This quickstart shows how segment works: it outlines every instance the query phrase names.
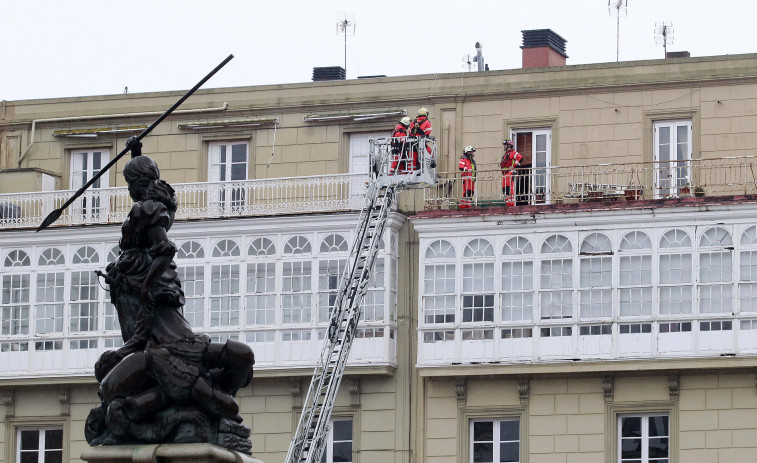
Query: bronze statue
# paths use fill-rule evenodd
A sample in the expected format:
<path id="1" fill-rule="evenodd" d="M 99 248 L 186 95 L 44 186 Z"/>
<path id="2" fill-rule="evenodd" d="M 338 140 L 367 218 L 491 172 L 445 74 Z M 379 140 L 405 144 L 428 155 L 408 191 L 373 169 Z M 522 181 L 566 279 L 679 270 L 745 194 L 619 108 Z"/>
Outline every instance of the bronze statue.
<path id="1" fill-rule="evenodd" d="M 160 178 L 158 166 L 151 158 L 141 155 L 141 143 L 136 136 L 127 141 L 132 157 L 123 170 L 131 197 L 135 202 L 122 226 L 121 252 L 116 261 L 108 265 L 105 274 L 98 272 L 110 286 L 111 300 L 117 310 L 124 345 L 117 350 L 104 352 L 95 366 L 95 375 L 100 385 L 99 393 L 102 403 L 91 411 L 86 424 L 85 434 L 90 445 L 198 442 L 207 442 L 246 453 L 251 451 L 250 429 L 243 425 L 235 395 L 239 389 L 251 383 L 254 356 L 248 345 L 232 340 L 222 343 L 212 343 L 207 335 L 194 333 L 182 313 L 185 300 L 173 258 L 177 250 L 167 236 L 177 210 L 177 200 L 172 187 Z"/>

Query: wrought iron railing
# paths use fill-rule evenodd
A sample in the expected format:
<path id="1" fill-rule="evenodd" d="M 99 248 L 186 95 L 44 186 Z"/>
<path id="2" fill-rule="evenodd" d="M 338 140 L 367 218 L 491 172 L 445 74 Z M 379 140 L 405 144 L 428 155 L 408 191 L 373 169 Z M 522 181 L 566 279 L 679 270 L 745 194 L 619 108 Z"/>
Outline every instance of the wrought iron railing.
<path id="1" fill-rule="evenodd" d="M 501 170 L 492 166 L 478 170 L 472 202 L 476 206 L 499 205 L 527 205 L 582 201 L 658 199 L 708 195 L 713 196 L 757 193 L 757 156 L 748 156 L 684 161 L 605 164 L 574 166 L 518 168 L 506 177 Z M 425 209 L 444 209 L 461 207 L 461 199 L 471 184 L 468 177 L 464 177 L 461 172 L 439 173 L 439 180 L 436 187 L 424 190 Z M 462 201 L 462 207 L 467 206 L 467 201 Z"/>
<path id="2" fill-rule="evenodd" d="M 341 211 L 346 210 L 358 210 L 362 208 L 368 175 L 358 174 L 316 176 L 264 179 L 230 182 L 211 182 L 174 184 L 179 204 L 177 219 L 195 219 Z M 53 226 L 121 223 L 125 218 L 133 204 L 125 187 L 90 189 L 66 210 Z M 62 205 L 75 191 L 34 192 L 0 195 L 0 229 L 36 228 L 49 213 Z"/>

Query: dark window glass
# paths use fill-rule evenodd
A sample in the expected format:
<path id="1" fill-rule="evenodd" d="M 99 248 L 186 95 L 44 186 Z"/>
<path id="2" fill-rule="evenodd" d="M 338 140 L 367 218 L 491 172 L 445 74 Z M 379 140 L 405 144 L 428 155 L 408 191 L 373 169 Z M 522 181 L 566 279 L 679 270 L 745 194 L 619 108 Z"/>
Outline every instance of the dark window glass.
<path id="1" fill-rule="evenodd" d="M 474 432 L 473 441 L 493 441 L 493 422 L 474 422 Z"/>
<path id="2" fill-rule="evenodd" d="M 333 421 L 333 439 L 336 441 L 352 440 L 352 420 L 343 420 L 339 421 Z"/>
<path id="3" fill-rule="evenodd" d="M 39 449 L 39 432 L 36 430 L 29 430 L 27 431 L 21 431 L 21 450 L 35 450 Z"/>
<path id="4" fill-rule="evenodd" d="M 630 417 L 622 419 L 622 437 L 641 437 L 641 417 Z"/>
<path id="5" fill-rule="evenodd" d="M 62 429 L 57 429 L 53 430 L 45 430 L 45 448 L 55 450 L 62 449 Z"/>
<path id="6" fill-rule="evenodd" d="M 333 444 L 333 463 L 347 463 L 352 461 L 352 442 L 339 442 Z"/>
<path id="7" fill-rule="evenodd" d="M 663 458 L 668 457 L 668 438 L 649 438 L 649 458 Z"/>
<path id="8" fill-rule="evenodd" d="M 19 463 L 38 463 L 38 453 L 36 452 L 21 452 L 21 462 Z"/>
<path id="9" fill-rule="evenodd" d="M 641 458 L 641 438 L 637 439 L 623 439 L 622 442 L 621 457 L 624 462 L 628 459 L 636 459 Z"/>
<path id="10" fill-rule="evenodd" d="M 62 463 L 62 451 L 58 450 L 54 451 L 47 451 L 45 454 L 44 463 Z"/>
<path id="11" fill-rule="evenodd" d="M 649 434 L 651 437 L 662 436 L 668 436 L 668 416 L 653 416 L 649 418 Z"/>
<path id="12" fill-rule="evenodd" d="M 519 462 L 519 442 L 508 442 L 506 443 L 500 443 L 500 462 Z"/>
<path id="13" fill-rule="evenodd" d="M 473 452 L 473 459 L 474 463 L 493 463 L 493 443 L 474 443 Z"/>
<path id="14" fill-rule="evenodd" d="M 519 422 L 514 420 L 510 420 L 506 421 L 500 421 L 500 441 L 514 441 L 519 440 Z"/>

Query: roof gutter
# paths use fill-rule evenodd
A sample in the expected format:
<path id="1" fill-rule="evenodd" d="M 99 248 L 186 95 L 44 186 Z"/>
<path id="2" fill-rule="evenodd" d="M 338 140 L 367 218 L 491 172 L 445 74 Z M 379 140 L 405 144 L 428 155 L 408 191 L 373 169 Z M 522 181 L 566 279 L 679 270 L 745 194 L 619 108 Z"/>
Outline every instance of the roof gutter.
<path id="1" fill-rule="evenodd" d="M 55 118 L 36 119 L 32 121 L 30 140 L 29 144 L 17 160 L 19 169 L 23 160 L 34 143 L 36 126 L 39 123 L 57 122 L 78 121 L 94 120 L 125 117 L 134 117 L 157 116 L 163 114 L 163 111 L 151 111 L 149 112 L 127 113 L 106 114 L 83 116 L 74 116 Z M 224 102 L 222 106 L 218 107 L 194 109 L 180 110 L 174 111 L 173 114 L 188 114 L 208 112 L 219 111 L 224 111 L 228 109 L 228 102 Z"/>

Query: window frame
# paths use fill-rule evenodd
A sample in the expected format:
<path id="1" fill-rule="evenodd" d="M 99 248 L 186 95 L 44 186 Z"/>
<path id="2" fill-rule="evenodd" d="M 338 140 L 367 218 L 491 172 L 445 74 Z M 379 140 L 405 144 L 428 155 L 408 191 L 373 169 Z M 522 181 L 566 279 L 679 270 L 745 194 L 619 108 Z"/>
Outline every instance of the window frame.
<path id="1" fill-rule="evenodd" d="M 506 407 L 460 407 L 458 411 L 458 462 L 463 463 L 472 463 L 472 445 L 473 443 L 472 424 L 475 421 L 518 419 L 519 423 L 519 463 L 526 463 L 528 460 L 529 437 L 528 408 L 527 404 L 522 406 Z"/>
<path id="2" fill-rule="evenodd" d="M 16 462 L 20 451 L 20 430 L 38 429 L 62 429 L 62 462 L 66 462 L 70 461 L 69 454 L 70 449 L 69 426 L 69 417 L 25 417 L 21 418 L 13 417 L 8 417 L 5 422 L 6 424 L 6 442 L 5 461 L 10 462 Z"/>
<path id="3" fill-rule="evenodd" d="M 605 450 L 605 463 L 620 463 L 620 435 L 619 420 L 621 416 L 654 415 L 668 414 L 669 451 L 668 462 L 679 461 L 678 441 L 679 427 L 679 403 L 676 399 L 666 401 L 656 401 L 632 403 L 611 403 L 606 405 L 605 416 Z"/>
<path id="4" fill-rule="evenodd" d="M 350 440 L 351 444 L 351 459 L 349 463 L 356 463 L 359 452 L 356 451 L 356 429 L 354 416 L 343 416 L 332 416 L 329 421 L 329 431 L 326 437 L 325 447 L 323 450 L 323 454 L 320 461 L 327 463 L 333 463 L 334 428 L 334 422 L 339 421 L 350 421 L 352 430 L 351 428 L 352 439 Z M 337 441 L 340 443 L 348 441 Z"/>

